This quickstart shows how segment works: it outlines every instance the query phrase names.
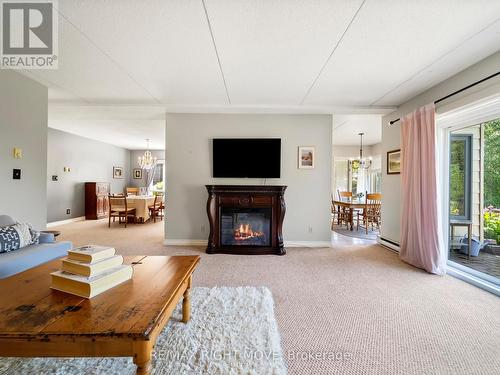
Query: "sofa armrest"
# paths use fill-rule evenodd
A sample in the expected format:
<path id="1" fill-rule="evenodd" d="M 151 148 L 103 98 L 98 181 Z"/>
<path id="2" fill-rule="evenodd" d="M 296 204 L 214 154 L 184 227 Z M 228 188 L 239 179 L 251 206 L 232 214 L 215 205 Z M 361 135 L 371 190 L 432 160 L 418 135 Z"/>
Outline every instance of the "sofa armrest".
<path id="1" fill-rule="evenodd" d="M 53 233 L 47 233 L 41 232 L 40 235 L 39 239 L 39 243 L 43 244 L 46 243 L 54 243 L 55 241 L 55 237 Z"/>

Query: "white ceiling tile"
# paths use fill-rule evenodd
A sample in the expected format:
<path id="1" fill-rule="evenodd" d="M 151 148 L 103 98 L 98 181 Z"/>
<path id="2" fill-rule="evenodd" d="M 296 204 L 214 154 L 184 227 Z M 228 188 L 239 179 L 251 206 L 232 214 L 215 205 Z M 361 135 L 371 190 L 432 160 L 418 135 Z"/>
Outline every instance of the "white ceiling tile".
<path id="1" fill-rule="evenodd" d="M 484 28 L 500 18 L 500 0 L 367 0 L 302 105 L 301 101 L 363 0 L 246 0 L 205 0 L 206 5 L 232 102 L 228 101 L 206 17 L 202 0 L 84 0 L 60 0 L 59 34 L 60 42 L 59 70 L 25 73 L 49 87 L 51 102 L 97 104 L 163 104 L 165 109 L 177 111 L 222 111 L 245 112 L 260 111 L 323 112 L 336 108 L 371 109 L 370 105 L 391 106 L 397 105 L 498 50 L 498 27 Z"/>
<path id="2" fill-rule="evenodd" d="M 59 17 L 59 46 L 58 69 L 52 70 L 37 70 L 36 75 L 44 81 L 53 83 L 54 88 L 66 91 L 71 95 L 93 102 L 104 101 L 111 103 L 117 103 L 125 101 L 129 103 L 150 103 L 154 102 L 150 95 L 121 70 L 102 52 L 89 40 L 62 17 Z"/>
<path id="3" fill-rule="evenodd" d="M 341 146 L 360 145 L 360 138 L 359 133 L 364 133 L 363 140 L 363 144 L 367 146 L 376 144 L 381 142 L 382 138 L 382 116 L 376 115 L 334 115 L 333 118 L 332 145 Z"/>
<path id="4" fill-rule="evenodd" d="M 438 60 L 430 66 L 422 70 L 400 86 L 393 89 L 375 103 L 378 105 L 392 105 L 392 103 L 400 103 L 405 102 L 435 85 L 440 82 L 462 71 L 465 66 L 473 65 L 478 59 L 481 60 L 497 52 L 500 48 L 500 20 L 499 20 L 482 32 L 477 34 L 464 44 L 455 49 Z M 484 77 L 499 71 L 500 67 L 493 67 L 491 72 L 484 71 Z"/>
<path id="5" fill-rule="evenodd" d="M 500 18 L 500 0 L 478 0 L 474 1 L 460 0 L 420 1 L 382 0 L 366 2 L 318 81 L 305 103 L 323 105 L 334 103 L 338 105 L 369 105 L 416 73 L 465 41 L 489 24 Z M 466 61 L 459 62 L 462 70 L 472 63 L 479 61 L 484 56 L 474 56 Z M 401 104 L 402 98 L 395 97 L 393 102 L 387 103 L 393 105 Z"/>
<path id="6" fill-rule="evenodd" d="M 127 0 L 113 1 L 87 0 L 85 1 L 60 1 L 60 12 L 102 49 L 130 75 L 162 103 L 190 104 L 227 104 L 225 92 L 201 0 L 151 0 L 146 2 Z M 111 73 L 107 68 L 98 65 L 105 75 Z"/>
<path id="7" fill-rule="evenodd" d="M 299 104 L 360 4 L 362 0 L 327 0 L 305 1 L 296 0 L 283 2 L 274 0 L 234 1 L 205 0 L 219 54 L 233 104 Z"/>

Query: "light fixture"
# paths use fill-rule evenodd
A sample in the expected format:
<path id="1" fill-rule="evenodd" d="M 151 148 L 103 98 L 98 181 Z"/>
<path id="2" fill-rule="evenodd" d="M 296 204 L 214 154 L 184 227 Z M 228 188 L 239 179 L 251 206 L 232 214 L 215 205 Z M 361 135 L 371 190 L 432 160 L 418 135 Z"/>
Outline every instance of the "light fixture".
<path id="1" fill-rule="evenodd" d="M 149 139 L 146 139 L 147 143 L 147 149 L 145 152 L 143 156 L 139 156 L 138 159 L 138 164 L 141 169 L 148 170 L 152 169 L 156 164 L 157 158 L 153 156 L 150 150 L 149 149 Z"/>
<path id="2" fill-rule="evenodd" d="M 363 145 L 362 140 L 364 133 L 359 133 L 360 139 L 360 153 L 358 158 L 351 158 L 349 161 L 349 167 L 353 170 L 355 171 L 361 168 L 365 170 L 367 170 L 371 167 L 372 163 L 372 156 L 367 159 L 363 157 Z"/>

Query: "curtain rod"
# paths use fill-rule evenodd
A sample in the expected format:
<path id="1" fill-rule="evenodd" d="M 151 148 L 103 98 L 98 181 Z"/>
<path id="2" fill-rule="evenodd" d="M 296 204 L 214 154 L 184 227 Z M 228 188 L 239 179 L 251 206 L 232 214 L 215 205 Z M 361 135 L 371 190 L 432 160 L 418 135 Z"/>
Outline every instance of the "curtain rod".
<path id="1" fill-rule="evenodd" d="M 500 75 L 500 71 L 473 83 L 463 88 L 462 88 L 434 101 L 434 104 L 438 104 L 438 103 L 443 101 L 462 92 L 471 88 L 488 80 Z M 397 122 L 401 120 L 399 118 L 389 122 L 390 126 Z"/>

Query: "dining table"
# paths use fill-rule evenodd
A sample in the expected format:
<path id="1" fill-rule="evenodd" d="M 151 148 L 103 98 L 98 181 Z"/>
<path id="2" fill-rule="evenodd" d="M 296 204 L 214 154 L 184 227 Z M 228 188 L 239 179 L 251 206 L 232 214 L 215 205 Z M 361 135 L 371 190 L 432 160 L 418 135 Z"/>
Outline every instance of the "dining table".
<path id="1" fill-rule="evenodd" d="M 155 197 L 154 195 L 130 195 L 126 197 L 127 203 L 128 208 L 136 208 L 136 221 L 139 223 L 145 223 L 150 217 L 149 205 L 150 206 L 154 205 Z"/>
<path id="2" fill-rule="evenodd" d="M 373 204 L 367 203 L 363 200 L 341 201 L 343 200 L 333 200 L 333 204 L 338 213 L 340 213 L 340 210 L 345 208 L 350 209 L 351 214 L 349 216 L 349 220 L 350 230 L 353 231 L 354 225 L 354 214 L 355 210 L 363 210 L 369 207 L 373 206 L 374 208 L 378 204 Z M 340 224 L 340 215 L 338 215 L 337 224 Z"/>

